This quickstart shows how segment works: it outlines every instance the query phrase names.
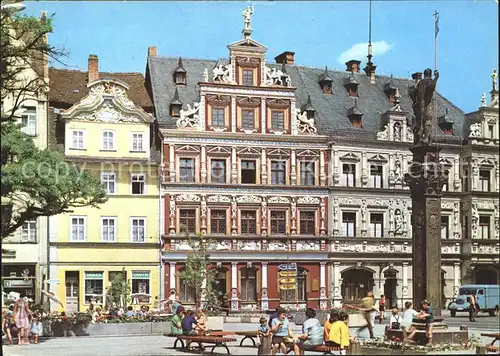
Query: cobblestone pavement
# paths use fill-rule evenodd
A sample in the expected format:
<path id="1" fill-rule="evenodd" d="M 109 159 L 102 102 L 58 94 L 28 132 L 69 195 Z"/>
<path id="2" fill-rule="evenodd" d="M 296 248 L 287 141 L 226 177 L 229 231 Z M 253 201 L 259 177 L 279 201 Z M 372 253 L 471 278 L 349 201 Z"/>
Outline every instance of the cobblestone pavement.
<path id="1" fill-rule="evenodd" d="M 71 337 L 47 339 L 38 344 L 24 345 L 3 345 L 3 355 L 8 356 L 108 356 L 173 355 L 196 355 L 196 353 L 191 353 L 172 350 L 174 339 L 161 336 L 124 336 L 122 337 Z M 238 342 L 229 344 L 230 350 L 233 355 L 257 355 L 257 349 L 253 347 L 238 347 L 241 337 L 237 337 Z M 225 324 L 224 329 L 230 331 L 245 331 L 255 329 L 255 325 L 251 324 Z M 382 335 L 384 331 L 384 325 L 375 325 L 375 332 L 376 336 Z M 470 335 L 479 336 L 484 330 L 470 329 Z M 307 355 L 321 355 L 318 353 L 310 352 L 306 352 Z M 294 332 L 300 333 L 300 328 L 295 326 Z M 467 352 L 456 352 L 453 354 L 467 354 Z M 489 339 L 483 339 L 483 342 L 490 343 Z M 365 337 L 369 336 L 362 333 L 360 337 Z M 498 330 L 490 330 L 490 332 L 498 332 Z M 355 335 L 355 330 L 352 330 L 352 334 Z"/>

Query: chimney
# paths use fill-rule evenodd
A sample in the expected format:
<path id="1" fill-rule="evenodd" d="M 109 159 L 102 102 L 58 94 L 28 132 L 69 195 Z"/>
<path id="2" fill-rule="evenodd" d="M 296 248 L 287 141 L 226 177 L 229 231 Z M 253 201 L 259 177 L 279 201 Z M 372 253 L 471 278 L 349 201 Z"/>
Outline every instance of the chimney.
<path id="1" fill-rule="evenodd" d="M 290 51 L 286 51 L 275 57 L 275 60 L 277 64 L 289 64 L 293 65 L 294 63 L 294 57 L 295 53 Z"/>
<path id="2" fill-rule="evenodd" d="M 149 46 L 148 49 L 148 57 L 157 56 L 157 47 L 155 46 Z"/>
<path id="3" fill-rule="evenodd" d="M 359 73 L 360 65 L 361 61 L 355 60 L 349 60 L 349 61 L 345 63 L 347 68 L 346 67 L 346 71 L 355 73 Z"/>
<path id="4" fill-rule="evenodd" d="M 90 83 L 98 79 L 99 78 L 98 61 L 98 56 L 96 55 L 90 54 L 88 58 L 88 83 Z"/>
<path id="5" fill-rule="evenodd" d="M 412 79 L 416 80 L 417 81 L 422 79 L 422 77 L 423 73 L 421 72 L 417 72 L 412 74 Z"/>

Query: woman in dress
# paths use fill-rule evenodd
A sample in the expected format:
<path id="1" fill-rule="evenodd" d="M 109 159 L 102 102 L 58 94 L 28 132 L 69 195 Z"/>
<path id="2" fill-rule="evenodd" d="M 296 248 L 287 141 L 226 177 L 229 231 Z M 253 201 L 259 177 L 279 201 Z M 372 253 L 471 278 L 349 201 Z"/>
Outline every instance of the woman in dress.
<path id="1" fill-rule="evenodd" d="M 28 301 L 23 298 L 19 298 L 14 306 L 14 310 L 15 322 L 18 329 L 18 344 L 29 344 L 29 329 L 30 325 L 29 320 L 30 310 Z"/>

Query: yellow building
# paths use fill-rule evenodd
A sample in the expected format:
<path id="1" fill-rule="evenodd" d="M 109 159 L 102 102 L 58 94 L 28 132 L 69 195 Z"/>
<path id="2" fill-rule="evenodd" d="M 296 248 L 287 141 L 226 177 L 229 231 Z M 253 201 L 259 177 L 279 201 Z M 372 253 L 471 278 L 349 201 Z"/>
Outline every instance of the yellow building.
<path id="1" fill-rule="evenodd" d="M 159 244 L 160 239 L 158 218 L 160 206 L 158 183 L 158 153 L 155 148 L 155 118 L 143 109 L 148 101 L 143 75 L 136 73 L 118 75 L 108 78 L 101 72 L 102 79 L 98 79 L 97 56 L 90 56 L 89 61 L 89 72 L 51 70 L 51 92 L 61 90 L 72 92 L 81 98 L 70 107 L 55 92 L 50 101 L 56 114 L 54 144 L 63 150 L 69 164 L 74 164 L 98 176 L 108 193 L 108 201 L 97 208 L 91 207 L 78 208 L 70 213 L 52 218 L 49 225 L 49 252 L 51 289 L 62 301 L 68 311 L 85 311 L 90 304 L 106 304 L 107 289 L 115 275 L 124 271 L 126 278 L 130 283 L 133 304 L 153 305 L 159 296 L 160 281 Z M 139 99 L 139 103 L 134 102 L 134 97 Z M 81 86 L 87 81 L 87 88 Z M 125 83 L 128 78 L 132 83 Z"/>

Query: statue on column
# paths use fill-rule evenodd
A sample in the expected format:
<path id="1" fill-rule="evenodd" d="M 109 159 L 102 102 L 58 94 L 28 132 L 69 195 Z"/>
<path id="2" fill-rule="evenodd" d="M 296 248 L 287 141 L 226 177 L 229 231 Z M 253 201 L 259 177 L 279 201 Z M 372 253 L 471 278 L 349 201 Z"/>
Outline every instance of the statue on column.
<path id="1" fill-rule="evenodd" d="M 435 89 L 439 74 L 437 70 L 434 71 L 434 79 L 432 79 L 432 70 L 428 68 L 424 72 L 424 78 L 417 83 L 417 85 L 412 88 L 409 93 L 413 103 L 413 109 L 415 117 L 415 120 L 413 124 L 414 140 L 414 145 L 427 145 L 431 143 L 432 117 L 429 108 Z"/>
<path id="2" fill-rule="evenodd" d="M 249 6 L 243 11 L 242 15 L 244 18 L 244 30 L 251 30 L 251 17 L 254 13 L 254 9 L 253 6 Z"/>
<path id="3" fill-rule="evenodd" d="M 498 70 L 494 69 L 491 75 L 492 81 L 492 89 L 493 91 L 497 91 L 498 89 L 498 76 L 497 71 Z"/>

